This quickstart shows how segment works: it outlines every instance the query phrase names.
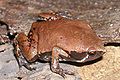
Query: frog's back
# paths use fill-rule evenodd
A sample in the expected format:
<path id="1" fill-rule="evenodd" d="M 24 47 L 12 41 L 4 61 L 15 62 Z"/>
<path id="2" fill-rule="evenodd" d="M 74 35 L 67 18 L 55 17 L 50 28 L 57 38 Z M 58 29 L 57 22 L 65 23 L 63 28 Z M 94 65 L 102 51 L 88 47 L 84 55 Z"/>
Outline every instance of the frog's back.
<path id="1" fill-rule="evenodd" d="M 46 52 L 50 52 L 51 51 L 53 47 L 57 46 L 69 52 L 72 51 L 81 52 L 85 52 L 86 50 L 87 49 L 92 46 L 96 47 L 97 46 L 102 44 L 101 40 L 100 40 L 92 30 L 90 26 L 86 23 L 82 21 L 76 20 L 63 19 L 63 20 L 48 21 L 38 22 L 34 23 L 33 26 L 37 26 L 38 28 L 36 32 L 37 32 L 39 37 L 38 44 L 38 50 L 42 53 Z"/>

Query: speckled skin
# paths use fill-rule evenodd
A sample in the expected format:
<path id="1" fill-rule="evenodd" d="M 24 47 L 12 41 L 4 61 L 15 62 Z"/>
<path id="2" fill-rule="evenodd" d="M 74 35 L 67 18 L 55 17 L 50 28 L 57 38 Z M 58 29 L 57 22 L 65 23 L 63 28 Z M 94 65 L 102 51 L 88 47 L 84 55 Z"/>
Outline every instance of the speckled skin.
<path id="1" fill-rule="evenodd" d="M 52 15 L 52 17 L 48 18 L 49 13 L 45 19 L 39 22 L 34 22 L 28 35 L 27 37 L 24 33 L 22 33 L 18 34 L 17 38 L 18 46 L 22 52 L 24 57 L 28 60 L 26 61 L 32 62 L 39 58 L 39 59 L 44 60 L 50 60 L 51 62 L 51 70 L 54 72 L 59 74 L 64 77 L 65 76 L 64 73 L 68 74 L 72 74 L 73 73 L 65 72 L 59 67 L 59 61 L 67 61 L 84 62 L 96 59 L 102 56 L 104 49 L 102 41 L 99 39 L 95 33 L 91 28 L 89 24 L 83 21 L 78 20 L 74 20 L 61 17 L 58 18 L 58 19 Z M 51 57 L 47 56 L 46 52 L 52 52 Z M 46 17 L 44 16 L 43 16 L 41 17 Z M 91 55 L 92 53 L 92 57 Z M 50 20 L 47 20 L 48 19 Z M 19 55 L 19 52 L 18 53 Z M 43 55 L 45 56 L 42 56 Z M 43 58 L 45 59 L 42 59 Z"/>

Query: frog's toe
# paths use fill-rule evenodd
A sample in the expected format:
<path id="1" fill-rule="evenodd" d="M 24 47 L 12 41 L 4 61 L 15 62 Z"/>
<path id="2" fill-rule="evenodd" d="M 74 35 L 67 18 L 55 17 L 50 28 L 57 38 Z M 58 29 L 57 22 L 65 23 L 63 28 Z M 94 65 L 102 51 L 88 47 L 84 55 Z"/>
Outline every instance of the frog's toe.
<path id="1" fill-rule="evenodd" d="M 56 73 L 60 75 L 64 78 L 66 78 L 64 71 L 62 68 L 57 68 L 51 67 L 52 72 Z"/>
<path id="2" fill-rule="evenodd" d="M 30 62 L 29 64 L 21 54 L 17 59 L 17 61 L 20 69 L 22 66 L 23 66 L 29 70 L 32 71 L 32 70 L 36 70 L 36 68 L 35 67 L 31 67 L 30 64 Z"/>
<path id="3" fill-rule="evenodd" d="M 66 70 L 63 70 L 64 73 L 70 75 L 74 75 L 74 72 Z"/>
<path id="4" fill-rule="evenodd" d="M 63 69 L 59 67 L 57 68 L 51 67 L 52 72 L 56 73 L 60 75 L 64 78 L 66 78 L 66 75 L 65 74 L 71 75 L 75 75 L 73 74 L 75 73 L 67 70 L 63 70 Z"/>
<path id="5" fill-rule="evenodd" d="M 36 67 L 31 67 L 29 63 L 27 63 L 23 64 L 24 67 L 31 71 L 36 70 Z"/>

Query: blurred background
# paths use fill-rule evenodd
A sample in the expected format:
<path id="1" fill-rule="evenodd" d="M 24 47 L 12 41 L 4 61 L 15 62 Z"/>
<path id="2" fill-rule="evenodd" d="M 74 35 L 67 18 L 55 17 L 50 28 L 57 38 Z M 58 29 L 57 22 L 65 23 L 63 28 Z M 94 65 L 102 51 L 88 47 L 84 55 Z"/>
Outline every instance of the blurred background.
<path id="1" fill-rule="evenodd" d="M 113 44 L 110 45 L 105 47 L 107 51 L 102 60 L 94 64 L 83 66 L 79 66 L 71 65 L 67 67 L 74 67 L 75 71 L 79 75 L 68 78 L 68 80 L 115 80 L 119 80 L 120 76 L 120 0 L 0 0 L 0 20 L 5 22 L 10 26 L 12 30 L 19 32 L 23 31 L 27 34 L 28 33 L 32 23 L 36 21 L 37 20 L 37 16 L 39 13 L 46 12 L 57 12 L 64 16 L 71 17 L 69 18 L 83 20 L 89 22 L 92 27 L 100 38 L 105 42 L 109 42 Z M 13 53 L 11 49 L 7 45 L 4 46 L 0 46 L 2 50 L 2 48 L 6 48 L 6 46 L 7 46 L 7 51 L 4 51 L 0 53 L 0 78 L 4 80 L 53 80 L 62 80 L 62 78 L 56 77 L 52 78 L 55 74 L 46 77 L 46 75 L 41 74 L 45 74 L 47 68 L 49 70 L 49 66 L 42 64 L 37 63 L 37 67 L 39 65 L 44 65 L 44 67 L 48 66 L 45 70 L 42 66 L 39 66 L 43 68 L 41 71 L 43 72 L 30 72 L 26 70 L 23 69 L 23 72 L 19 71 L 18 66 L 13 55 L 12 56 Z M 12 69 L 9 69 L 14 66 L 17 66 Z M 45 76 L 42 79 L 41 75 Z M 24 73 L 21 78 L 21 72 L 22 74 Z M 11 64 L 10 61 L 14 61 Z M 63 64 L 64 67 L 64 65 L 69 65 L 67 64 Z M 11 48 L 13 47 L 9 45 L 10 47 Z M 7 74 L 10 73 L 12 74 Z"/>

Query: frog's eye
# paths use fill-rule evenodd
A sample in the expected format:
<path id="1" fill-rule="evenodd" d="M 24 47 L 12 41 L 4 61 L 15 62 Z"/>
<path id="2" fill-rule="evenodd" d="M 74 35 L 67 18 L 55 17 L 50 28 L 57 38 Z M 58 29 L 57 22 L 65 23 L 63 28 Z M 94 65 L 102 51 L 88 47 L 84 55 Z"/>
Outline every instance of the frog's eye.
<path id="1" fill-rule="evenodd" d="M 32 29 L 35 30 L 35 28 Z"/>

